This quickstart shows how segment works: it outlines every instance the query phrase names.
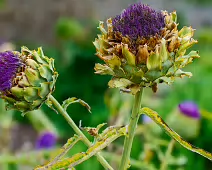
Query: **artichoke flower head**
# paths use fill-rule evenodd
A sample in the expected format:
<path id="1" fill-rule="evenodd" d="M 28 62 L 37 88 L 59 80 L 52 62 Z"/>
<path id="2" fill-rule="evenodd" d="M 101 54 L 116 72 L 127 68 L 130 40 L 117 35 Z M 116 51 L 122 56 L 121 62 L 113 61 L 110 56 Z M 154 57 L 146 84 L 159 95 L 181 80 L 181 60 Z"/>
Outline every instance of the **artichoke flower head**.
<path id="1" fill-rule="evenodd" d="M 97 52 L 96 55 L 106 63 L 104 64 L 95 64 L 95 73 L 103 75 L 112 75 L 113 77 L 108 84 L 110 88 L 119 88 L 127 92 L 134 94 L 142 87 L 150 87 L 156 93 L 158 83 L 162 83 L 164 82 L 168 84 L 172 83 L 176 77 L 191 76 L 191 73 L 182 71 L 181 69 L 191 62 L 195 58 L 200 57 L 196 51 L 191 51 L 188 55 L 185 54 L 187 49 L 198 42 L 192 38 L 195 30 L 190 27 L 184 27 L 180 30 L 177 29 L 177 15 L 175 11 L 171 13 L 164 11 L 156 11 L 147 5 L 140 3 L 136 3 L 121 12 L 121 14 L 107 20 L 107 29 L 104 28 L 104 23 L 100 22 L 98 27 L 101 32 L 95 40 L 94 43 Z"/>
<path id="2" fill-rule="evenodd" d="M 31 111 L 37 109 L 47 100 L 49 95 L 54 91 L 55 85 L 56 80 L 58 75 L 54 68 L 54 59 L 44 56 L 43 52 L 41 48 L 32 51 L 25 47 L 22 47 L 21 52 L 13 51 L 0 52 L 0 97 L 6 101 L 6 109 L 14 109 L 18 110 L 22 112 L 26 112 Z"/>

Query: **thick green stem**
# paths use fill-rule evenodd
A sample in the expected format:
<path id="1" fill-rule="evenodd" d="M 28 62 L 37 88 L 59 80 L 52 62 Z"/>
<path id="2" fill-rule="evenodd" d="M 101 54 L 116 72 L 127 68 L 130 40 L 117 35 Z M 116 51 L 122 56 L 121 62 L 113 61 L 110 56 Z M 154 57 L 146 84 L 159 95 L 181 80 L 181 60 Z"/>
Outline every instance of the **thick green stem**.
<path id="1" fill-rule="evenodd" d="M 61 115 L 62 113 L 62 115 L 67 121 L 71 127 L 72 127 L 76 134 L 82 137 L 82 140 L 89 148 L 92 144 L 82 132 L 75 123 L 70 117 L 68 114 L 62 107 L 55 98 L 51 95 L 50 95 L 49 99 L 53 104 L 54 106 Z M 98 153 L 96 155 L 98 160 L 102 165 L 105 169 L 109 170 L 113 170 L 113 169 L 103 157 Z"/>
<path id="2" fill-rule="evenodd" d="M 119 169 L 120 170 L 125 170 L 127 169 L 130 158 L 130 156 L 133 140 L 135 133 L 135 129 L 136 131 L 137 124 L 139 117 L 139 110 L 141 106 L 141 100 L 142 96 L 143 88 L 138 92 L 136 93 L 135 98 L 134 105 L 133 107 L 131 116 L 130 121 L 128 128 L 128 136 L 125 137 L 124 146 L 124 148 L 122 156 L 121 163 Z"/>

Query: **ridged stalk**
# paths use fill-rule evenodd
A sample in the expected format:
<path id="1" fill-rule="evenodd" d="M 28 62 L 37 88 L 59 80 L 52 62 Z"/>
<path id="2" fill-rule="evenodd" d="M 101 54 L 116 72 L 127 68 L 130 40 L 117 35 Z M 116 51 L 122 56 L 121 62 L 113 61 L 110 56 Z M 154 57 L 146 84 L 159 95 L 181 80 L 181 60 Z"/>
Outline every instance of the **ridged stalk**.
<path id="1" fill-rule="evenodd" d="M 139 110 L 141 107 L 141 100 L 142 96 L 143 88 L 141 88 L 140 91 L 137 92 L 135 96 L 134 106 L 133 107 L 131 116 L 130 121 L 128 128 L 128 136 L 125 137 L 124 146 L 124 148 L 122 156 L 121 163 L 119 169 L 120 170 L 126 170 L 128 166 L 130 159 L 130 155 L 133 141 L 137 124 L 139 117 Z"/>

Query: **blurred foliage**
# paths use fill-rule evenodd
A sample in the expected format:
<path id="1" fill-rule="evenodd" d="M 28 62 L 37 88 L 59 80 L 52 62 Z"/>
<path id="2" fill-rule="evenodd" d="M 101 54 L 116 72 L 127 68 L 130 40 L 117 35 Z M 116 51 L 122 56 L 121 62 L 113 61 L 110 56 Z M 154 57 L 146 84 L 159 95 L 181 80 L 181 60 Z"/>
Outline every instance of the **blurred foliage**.
<path id="1" fill-rule="evenodd" d="M 187 0 L 188 2 L 199 5 L 208 5 L 212 3 L 212 1 L 210 0 Z"/>
<path id="2" fill-rule="evenodd" d="M 83 29 L 79 22 L 76 20 L 72 18 L 68 19 L 70 18 L 60 18 L 56 24 L 55 28 L 56 34 L 59 38 L 64 39 L 69 39 L 74 37 L 79 36 L 83 33 Z"/>

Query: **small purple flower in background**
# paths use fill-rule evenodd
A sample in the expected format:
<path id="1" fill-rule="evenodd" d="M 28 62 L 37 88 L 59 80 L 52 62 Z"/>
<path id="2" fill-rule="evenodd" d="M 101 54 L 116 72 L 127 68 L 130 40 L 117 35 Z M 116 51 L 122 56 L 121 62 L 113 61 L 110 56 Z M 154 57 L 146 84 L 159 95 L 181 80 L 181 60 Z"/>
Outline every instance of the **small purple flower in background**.
<path id="1" fill-rule="evenodd" d="M 195 119 L 199 119 L 200 117 L 200 112 L 198 107 L 197 104 L 192 101 L 185 101 L 181 103 L 180 103 L 178 107 L 179 107 L 179 109 L 181 112 L 182 113 L 187 116 Z"/>
<path id="2" fill-rule="evenodd" d="M 148 124 L 152 122 L 152 119 L 146 115 L 144 115 L 143 114 L 142 119 L 143 124 Z"/>
<path id="3" fill-rule="evenodd" d="M 43 149 L 51 149 L 56 145 L 57 137 L 54 133 L 50 132 L 45 132 L 43 133 L 38 137 L 35 148 L 38 150 Z"/>
<path id="4" fill-rule="evenodd" d="M 12 81 L 16 74 L 17 70 L 22 64 L 19 59 L 19 57 L 12 52 L 11 51 L 7 51 L 5 52 L 1 52 L 0 55 L 0 88 L 0 92 L 3 92 L 11 88 L 12 86 Z"/>

